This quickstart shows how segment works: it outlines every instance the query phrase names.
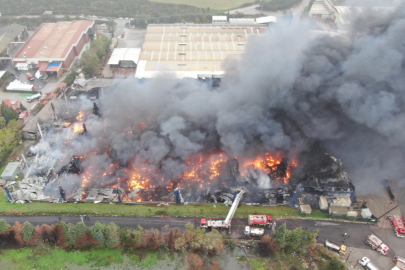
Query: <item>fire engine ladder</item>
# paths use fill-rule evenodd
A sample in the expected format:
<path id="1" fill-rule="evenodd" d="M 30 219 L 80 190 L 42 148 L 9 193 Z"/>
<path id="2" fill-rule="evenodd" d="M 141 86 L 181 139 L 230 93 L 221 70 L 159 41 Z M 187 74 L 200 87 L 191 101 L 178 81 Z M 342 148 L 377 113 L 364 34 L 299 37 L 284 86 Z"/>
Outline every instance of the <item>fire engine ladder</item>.
<path id="1" fill-rule="evenodd" d="M 236 196 L 228 214 L 224 222 L 224 224 L 228 226 L 230 230 L 231 226 L 231 221 L 235 213 L 239 203 L 242 197 L 244 192 L 246 191 L 242 190 L 241 190 L 239 194 Z"/>

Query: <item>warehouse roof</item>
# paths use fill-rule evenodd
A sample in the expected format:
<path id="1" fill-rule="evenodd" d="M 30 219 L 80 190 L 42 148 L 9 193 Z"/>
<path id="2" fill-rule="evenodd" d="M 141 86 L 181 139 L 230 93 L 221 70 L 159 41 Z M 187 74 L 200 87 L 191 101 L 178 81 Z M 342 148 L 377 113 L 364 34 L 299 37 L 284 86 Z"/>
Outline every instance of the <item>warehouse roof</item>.
<path id="1" fill-rule="evenodd" d="M 208 76 L 224 74 L 224 62 L 228 62 L 233 67 L 245 52 L 246 44 L 250 36 L 265 34 L 267 27 L 260 25 L 213 25 L 215 24 L 203 25 L 183 24 L 181 25 L 148 25 L 147 31 L 137 67 L 135 77 L 140 78 L 149 78 L 164 74 L 171 77 L 180 78 L 188 77 L 197 78 L 199 74 L 207 74 Z"/>
<path id="2" fill-rule="evenodd" d="M 120 61 L 124 61 L 122 60 L 128 61 L 132 60 L 133 61 L 137 64 L 138 64 L 141 52 L 141 48 L 115 48 L 108 62 L 108 65 L 118 65 Z"/>
<path id="3" fill-rule="evenodd" d="M 72 48 L 74 46 L 79 42 L 81 36 L 87 32 L 94 24 L 94 21 L 81 20 L 83 21 L 62 22 L 56 23 L 49 23 L 43 24 L 25 45 L 17 55 L 15 61 L 18 58 L 22 59 L 27 58 L 48 59 L 65 59 Z"/>
<path id="4" fill-rule="evenodd" d="M 9 43 L 15 39 L 25 28 L 26 27 L 18 24 L 12 24 L 10 25 L 4 26 L 0 28 L 0 52 L 1 52 L 7 47 Z"/>

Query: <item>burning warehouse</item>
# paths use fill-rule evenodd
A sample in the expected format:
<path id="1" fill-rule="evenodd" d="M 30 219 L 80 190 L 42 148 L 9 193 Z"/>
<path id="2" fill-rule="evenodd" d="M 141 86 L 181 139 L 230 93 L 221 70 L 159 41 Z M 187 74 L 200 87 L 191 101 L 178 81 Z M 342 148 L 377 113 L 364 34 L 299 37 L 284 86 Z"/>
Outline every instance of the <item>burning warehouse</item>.
<path id="1" fill-rule="evenodd" d="M 235 190 L 245 187 L 243 202 L 269 204 L 291 202 L 294 196 L 291 188 L 318 195 L 331 196 L 341 193 L 353 198 L 354 190 L 350 178 L 356 186 L 356 192 L 373 192 L 373 183 L 380 183 L 381 179 L 401 179 L 405 174 L 403 150 L 404 140 L 402 129 L 405 119 L 402 81 L 404 77 L 402 39 L 391 36 L 403 37 L 404 28 L 392 26 L 404 17 L 402 7 L 382 21 L 383 27 L 366 26 L 373 35 L 366 37 L 376 42 L 368 42 L 364 35 L 345 38 L 326 36 L 309 37 L 306 29 L 294 24 L 269 38 L 264 34 L 255 38 L 246 51 L 238 65 L 233 65 L 221 80 L 221 86 L 213 89 L 196 80 L 186 79 L 178 80 L 164 76 L 148 80 L 128 79 L 119 81 L 96 100 L 83 99 L 73 103 L 66 103 L 57 110 L 57 124 L 43 131 L 43 138 L 31 151 L 37 154 L 29 160 L 24 179 L 20 185 L 38 198 L 50 200 L 62 200 L 59 186 L 63 189 L 67 201 L 114 201 L 133 202 L 156 201 L 201 201 L 224 202 L 232 200 Z M 382 44 L 398 57 L 391 57 L 374 44 Z M 312 150 L 313 141 L 319 141 L 326 150 Z M 15 200 L 24 199 L 13 193 L 19 190 L 17 186 L 11 193 Z M 73 169 L 67 169 L 74 156 Z M 377 68 L 381 63 L 392 68 Z M 370 52 L 380 52 L 370 59 Z M 171 196 L 177 188 L 179 194 Z"/>

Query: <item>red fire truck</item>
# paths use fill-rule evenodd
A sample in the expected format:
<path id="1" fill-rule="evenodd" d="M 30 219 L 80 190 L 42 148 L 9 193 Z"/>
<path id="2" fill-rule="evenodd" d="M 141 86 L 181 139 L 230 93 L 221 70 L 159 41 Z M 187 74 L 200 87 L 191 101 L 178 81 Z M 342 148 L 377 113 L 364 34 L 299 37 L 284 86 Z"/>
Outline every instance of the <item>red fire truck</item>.
<path id="1" fill-rule="evenodd" d="M 270 226 L 272 223 L 272 217 L 269 215 L 249 215 L 248 220 L 249 227 L 250 226 Z"/>
<path id="2" fill-rule="evenodd" d="M 405 228 L 404 223 L 401 219 L 401 217 L 397 215 L 392 215 L 394 216 L 387 216 L 387 219 L 389 219 L 394 230 L 396 236 L 402 238 L 404 238 L 405 236 Z"/>
<path id="3" fill-rule="evenodd" d="M 389 248 L 389 247 L 382 242 L 383 241 L 373 234 L 370 234 L 366 239 L 365 237 L 364 242 L 379 253 L 386 256 L 388 254 Z"/>

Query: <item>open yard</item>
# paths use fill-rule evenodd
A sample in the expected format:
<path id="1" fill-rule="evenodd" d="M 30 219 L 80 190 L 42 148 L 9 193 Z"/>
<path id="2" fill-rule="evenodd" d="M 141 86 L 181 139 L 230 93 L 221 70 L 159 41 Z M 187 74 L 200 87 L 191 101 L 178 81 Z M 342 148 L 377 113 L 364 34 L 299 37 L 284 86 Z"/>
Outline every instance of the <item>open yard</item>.
<path id="1" fill-rule="evenodd" d="M 179 4 L 185 4 L 195 6 L 201 8 L 205 8 L 209 7 L 210 9 L 221 10 L 228 10 L 240 7 L 243 4 L 250 3 L 254 4 L 254 0 L 200 0 L 151 0 L 149 1 L 156 2 L 164 3 Z"/>

